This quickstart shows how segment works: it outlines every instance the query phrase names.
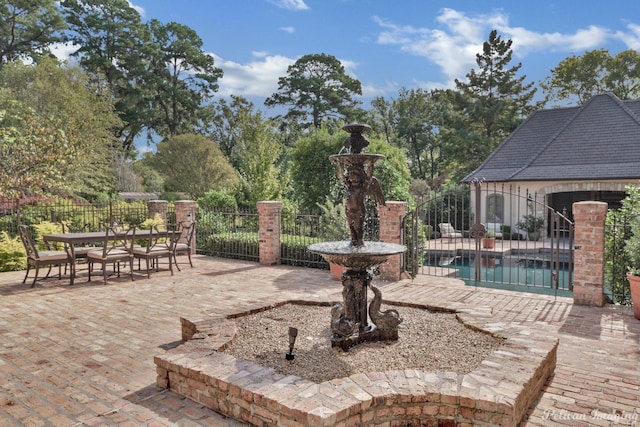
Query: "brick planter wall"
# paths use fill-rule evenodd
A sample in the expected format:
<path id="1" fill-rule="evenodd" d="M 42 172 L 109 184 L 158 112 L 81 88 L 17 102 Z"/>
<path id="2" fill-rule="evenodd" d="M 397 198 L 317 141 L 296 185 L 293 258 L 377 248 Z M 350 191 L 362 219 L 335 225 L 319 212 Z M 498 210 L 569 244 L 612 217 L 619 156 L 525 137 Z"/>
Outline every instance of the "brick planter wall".
<path id="1" fill-rule="evenodd" d="M 505 344 L 485 359 L 477 369 L 465 375 L 448 372 L 427 372 L 409 369 L 381 372 L 360 373 L 318 384 L 295 376 L 276 374 L 272 369 L 220 352 L 235 335 L 235 323 L 227 317 L 197 321 L 181 319 L 185 343 L 155 358 L 158 386 L 171 389 L 229 417 L 257 426 L 320 427 L 433 425 L 440 426 L 517 426 L 555 368 L 558 341 L 532 331 L 521 325 L 507 325 L 495 321 L 487 311 L 470 309 L 457 312 L 458 318 L 469 327 L 506 338 Z"/>

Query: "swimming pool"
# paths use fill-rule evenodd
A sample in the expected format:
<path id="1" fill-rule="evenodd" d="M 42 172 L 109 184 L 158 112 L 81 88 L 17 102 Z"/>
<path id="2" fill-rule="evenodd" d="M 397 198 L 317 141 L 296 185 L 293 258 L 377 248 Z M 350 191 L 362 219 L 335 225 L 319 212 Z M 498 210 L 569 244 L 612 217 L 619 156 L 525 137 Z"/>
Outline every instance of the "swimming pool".
<path id="1" fill-rule="evenodd" d="M 488 254 L 480 257 L 480 273 L 479 280 L 476 280 L 476 260 L 473 252 L 461 255 L 432 254 L 425 259 L 425 266 L 440 267 L 444 269 L 454 269 L 453 274 L 450 270 L 446 275 L 454 276 L 463 280 L 469 285 L 480 286 L 545 293 L 556 293 L 556 281 L 549 260 L 538 254 L 516 255 Z M 557 294 L 571 295 L 570 287 L 571 275 L 566 265 L 561 265 L 558 270 L 557 285 Z"/>

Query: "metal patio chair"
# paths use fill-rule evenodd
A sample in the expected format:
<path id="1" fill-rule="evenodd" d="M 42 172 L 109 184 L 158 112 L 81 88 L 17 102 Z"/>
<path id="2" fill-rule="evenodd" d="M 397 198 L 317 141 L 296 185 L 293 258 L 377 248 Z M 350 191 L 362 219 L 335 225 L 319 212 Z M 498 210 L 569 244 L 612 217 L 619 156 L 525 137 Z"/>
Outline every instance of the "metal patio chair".
<path id="1" fill-rule="evenodd" d="M 62 266 L 71 266 L 70 284 L 73 285 L 75 273 L 73 270 L 73 261 L 66 245 L 64 250 L 51 250 L 48 244 L 45 242 L 47 249 L 42 251 L 38 250 L 37 246 L 32 234 L 29 226 L 21 224 L 18 228 L 20 237 L 26 250 L 27 258 L 27 270 L 22 283 L 25 283 L 29 274 L 31 267 L 35 267 L 35 276 L 30 287 L 33 288 L 38 278 L 40 266 L 49 266 L 46 276 L 42 279 L 48 278 L 53 266 L 58 266 L 58 277 L 62 278 Z"/>
<path id="2" fill-rule="evenodd" d="M 177 230 L 179 239 L 176 243 L 174 249 L 174 260 L 175 264 L 179 271 L 181 271 L 177 261 L 177 255 L 187 254 L 189 263 L 193 269 L 193 266 L 191 257 L 192 249 L 192 244 L 195 232 L 195 221 L 183 221 L 178 224 L 178 228 Z"/>
<path id="3" fill-rule="evenodd" d="M 108 276 L 107 265 L 113 264 L 114 271 L 120 278 L 120 263 L 128 262 L 130 271 L 131 280 L 134 281 L 133 272 L 133 256 L 131 252 L 133 245 L 133 236 L 134 230 L 130 229 L 123 235 L 112 227 L 106 227 L 105 236 L 102 247 L 93 250 L 87 253 L 88 272 L 88 281 L 91 281 L 91 274 L 95 264 L 100 264 L 102 268 L 104 285 L 106 285 Z"/>
<path id="4" fill-rule="evenodd" d="M 158 234 L 159 231 L 157 226 L 152 226 L 151 230 L 142 234 L 148 239 L 146 247 L 136 246 L 132 246 L 131 255 L 139 260 L 145 259 L 146 263 L 146 267 L 147 277 L 150 278 L 150 273 L 152 266 L 158 271 L 159 265 L 159 260 L 167 257 L 171 274 L 173 276 L 174 250 L 175 244 L 180 235 L 178 232 L 170 232 L 169 237 L 159 237 Z M 135 241 L 136 234 L 134 229 L 133 237 Z"/>

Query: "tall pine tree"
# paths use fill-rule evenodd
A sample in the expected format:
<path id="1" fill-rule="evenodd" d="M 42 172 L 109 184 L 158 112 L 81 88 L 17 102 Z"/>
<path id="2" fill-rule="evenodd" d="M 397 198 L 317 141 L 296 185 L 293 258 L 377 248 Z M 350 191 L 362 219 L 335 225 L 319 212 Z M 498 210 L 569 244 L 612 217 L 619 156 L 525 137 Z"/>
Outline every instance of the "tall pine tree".
<path id="1" fill-rule="evenodd" d="M 541 105 L 533 103 L 533 98 L 536 91 L 533 87 L 534 83 L 524 84 L 525 76 L 516 76 L 522 64 L 511 65 L 512 57 L 511 40 L 504 41 L 496 30 L 491 30 L 488 40 L 484 42 L 482 52 L 476 55 L 477 70 L 473 68 L 466 76 L 466 81 L 456 80 L 455 106 L 458 114 L 466 120 L 458 120 L 458 127 L 462 122 L 465 129 L 458 129 L 453 138 L 447 142 L 448 157 L 464 159 L 456 175 L 464 176 L 475 168 L 521 123 L 523 119 Z"/>

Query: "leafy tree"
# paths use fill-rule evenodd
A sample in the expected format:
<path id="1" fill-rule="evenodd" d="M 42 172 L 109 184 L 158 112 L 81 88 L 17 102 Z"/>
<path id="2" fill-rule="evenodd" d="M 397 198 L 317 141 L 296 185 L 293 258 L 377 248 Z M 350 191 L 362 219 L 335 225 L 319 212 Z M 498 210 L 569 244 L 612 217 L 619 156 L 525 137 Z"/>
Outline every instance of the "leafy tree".
<path id="1" fill-rule="evenodd" d="M 259 123 L 263 120 L 254 111 L 254 104 L 243 97 L 231 95 L 231 104 L 223 98 L 208 106 L 210 112 L 211 118 L 205 121 L 209 125 L 204 129 L 204 133 L 213 141 L 217 142 L 223 152 L 234 166 L 238 166 L 239 151 L 242 149 L 243 134 L 243 130 L 249 128 L 252 124 Z"/>
<path id="2" fill-rule="evenodd" d="M 199 208 L 216 210 L 214 209 L 224 210 L 232 212 L 236 211 L 238 207 L 236 198 L 231 194 L 227 192 L 214 190 L 210 190 L 197 200 L 198 206 Z"/>
<path id="3" fill-rule="evenodd" d="M 238 170 L 242 179 L 242 188 L 245 194 L 245 203 L 251 206 L 255 206 L 256 202 L 263 200 L 280 200 L 287 185 L 287 178 L 278 164 L 284 148 L 277 139 L 272 130 L 266 122 L 262 122 L 258 114 L 258 122 L 249 128 L 242 129 L 243 142 L 242 149 L 238 156 Z"/>
<path id="4" fill-rule="evenodd" d="M 531 102 L 536 91 L 532 83 L 524 84 L 525 76 L 516 77 L 521 64 L 510 66 L 512 59 L 511 40 L 505 41 L 498 35 L 496 30 L 492 30 L 484 43 L 482 52 L 476 55 L 478 70 L 472 69 L 466 76 L 466 81 L 455 80 L 458 95 L 455 99 L 458 111 L 464 113 L 468 120 L 465 124 L 464 133 L 446 143 L 451 156 L 467 160 L 462 173 L 470 172 L 493 151 L 502 140 L 508 136 L 537 105 Z"/>
<path id="5" fill-rule="evenodd" d="M 152 45 L 151 55 L 145 59 L 149 61 L 153 77 L 151 81 L 153 93 L 152 103 L 154 118 L 150 126 L 157 134 L 166 137 L 195 131 L 204 113 L 202 104 L 211 99 L 218 88 L 217 80 L 223 75 L 222 70 L 214 66 L 214 58 L 202 50 L 202 41 L 195 31 L 188 27 L 174 22 L 163 24 L 156 20 L 151 20 L 148 25 L 151 35 Z"/>
<path id="6" fill-rule="evenodd" d="M 330 203 L 336 204 L 344 201 L 344 190 L 342 184 L 337 177 L 335 168 L 328 159 L 331 154 L 338 154 L 347 135 L 342 131 L 331 134 L 325 127 L 315 130 L 297 142 L 291 154 L 291 172 L 294 197 L 303 209 L 315 209 L 318 204 L 324 204 L 328 199 Z M 387 200 L 412 200 L 409 193 L 410 175 L 407 159 L 402 150 L 391 145 L 376 135 L 367 136 L 370 142 L 369 151 L 375 153 L 385 155 L 386 159 L 376 162 L 374 173 L 380 183 Z"/>
<path id="7" fill-rule="evenodd" d="M 160 174 L 160 173 L 141 160 L 133 162 L 132 166 L 136 176 L 141 180 L 141 184 L 145 192 L 163 193 L 165 184 L 164 179 Z"/>
<path id="8" fill-rule="evenodd" d="M 420 89 L 408 90 L 404 88 L 400 90 L 398 99 L 394 100 L 391 109 L 391 118 L 399 144 L 404 150 L 409 160 L 409 164 L 413 177 L 419 179 L 429 178 L 433 179 L 439 172 L 438 161 L 440 150 L 439 142 L 437 138 L 437 127 L 433 122 L 430 99 L 430 94 Z"/>
<path id="9" fill-rule="evenodd" d="M 131 7 L 127 0 L 62 0 L 61 5 L 69 27 L 69 39 L 78 49 L 71 55 L 78 58 L 80 64 L 93 78 L 96 86 L 106 85 L 108 90 L 116 98 L 115 105 L 122 120 L 121 125 L 113 129 L 114 134 L 118 137 L 126 150 L 132 148 L 136 137 L 141 134 L 151 120 L 150 100 L 153 93 L 149 87 L 151 76 L 148 65 L 142 60 L 150 45 L 150 35 L 148 29 L 141 21 L 139 13 Z"/>
<path id="10" fill-rule="evenodd" d="M 16 199 L 26 194 L 47 192 L 54 188 L 64 188 L 64 181 L 60 171 L 73 160 L 70 144 L 63 131 L 60 130 L 58 121 L 44 117 L 39 117 L 35 111 L 24 104 L 11 98 L 9 91 L 0 88 L 0 197 Z"/>
<path id="11" fill-rule="evenodd" d="M 372 100 L 371 104 L 372 108 L 369 112 L 370 116 L 370 120 L 365 121 L 371 124 L 372 129 L 376 130 L 384 135 L 387 142 L 391 142 L 395 137 L 393 122 L 393 115 L 390 102 L 383 97 L 377 97 Z"/>
<path id="12" fill-rule="evenodd" d="M 199 198 L 211 189 L 222 190 L 229 190 L 234 188 L 239 180 L 237 174 L 217 145 L 200 135 L 189 134 L 175 136 L 164 140 L 157 145 L 157 152 L 153 154 L 147 153 L 143 160 L 162 174 L 165 178 L 165 186 L 167 191 L 185 192 L 195 199 Z"/>
<path id="13" fill-rule="evenodd" d="M 119 120 L 113 109 L 110 97 L 91 90 L 86 74 L 78 67 L 61 67 L 52 58 L 41 58 L 34 67 L 16 63 L 6 65 L 0 72 L 0 86 L 6 89 L 9 98 L 26 106 L 32 111 L 21 118 L 16 130 L 26 136 L 34 131 L 23 126 L 32 126 L 31 121 L 41 122 L 35 126 L 40 128 L 45 122 L 49 122 L 48 126 L 52 126 L 51 133 L 59 132 L 58 138 L 62 138 L 61 152 L 57 149 L 46 149 L 49 157 L 53 151 L 65 159 L 62 163 L 56 162 L 57 174 L 65 183 L 60 187 L 77 194 L 89 195 L 114 189 L 114 175 L 112 167 L 112 154 L 117 147 L 117 142 L 111 132 L 111 128 L 117 125 Z M 44 141 L 35 139 L 33 143 Z"/>
<path id="14" fill-rule="evenodd" d="M 612 92 L 621 99 L 634 99 L 640 96 L 640 53 L 632 49 L 623 51 L 612 57 L 606 49 L 600 49 L 586 52 L 581 56 L 571 56 L 560 62 L 557 67 L 551 70 L 551 74 L 541 84 L 548 101 L 574 100 L 579 104 L 583 104 L 594 95 L 605 92 Z"/>
<path id="15" fill-rule="evenodd" d="M 332 203 L 338 203 L 338 194 L 341 184 L 337 178 L 335 169 L 328 159 L 331 154 L 338 154 L 347 135 L 343 133 L 330 134 L 327 128 L 321 127 L 312 131 L 309 135 L 298 140 L 290 154 L 290 167 L 293 191 L 293 197 L 299 204 L 301 208 L 312 210 L 316 208 L 318 203 L 324 203 L 326 199 L 333 191 Z"/>
<path id="16" fill-rule="evenodd" d="M 20 58 L 32 57 L 48 53 L 50 44 L 63 41 L 61 30 L 65 28 L 64 20 L 58 9 L 54 0 L 0 0 L 0 67 L 7 63 Z"/>
<path id="17" fill-rule="evenodd" d="M 361 83 L 347 75 L 343 66 L 336 57 L 322 53 L 306 55 L 297 60 L 294 64 L 288 67 L 287 76 L 278 78 L 278 91 L 265 100 L 265 105 L 269 107 L 284 106 L 292 106 L 284 117 L 288 121 L 309 123 L 318 128 L 324 120 L 331 118 L 351 121 L 356 113 L 359 102 L 353 99 L 353 96 L 362 94 Z"/>
<path id="18" fill-rule="evenodd" d="M 79 58 L 82 66 L 95 76 L 97 82 L 104 80 L 117 99 L 116 107 L 125 125 L 114 131 L 127 149 L 133 148 L 134 138 L 146 130 L 149 137 L 154 134 L 166 137 L 184 133 L 193 133 L 201 123 L 203 115 L 203 103 L 209 100 L 218 87 L 217 81 L 222 75 L 222 71 L 214 66 L 214 58 L 202 51 L 202 41 L 195 31 L 188 27 L 174 22 L 163 24 L 153 19 L 146 25 L 141 22 L 139 14 L 129 4 L 128 0 L 63 0 L 62 4 L 71 32 L 71 40 L 80 48 L 73 54 Z"/>

